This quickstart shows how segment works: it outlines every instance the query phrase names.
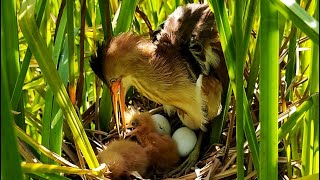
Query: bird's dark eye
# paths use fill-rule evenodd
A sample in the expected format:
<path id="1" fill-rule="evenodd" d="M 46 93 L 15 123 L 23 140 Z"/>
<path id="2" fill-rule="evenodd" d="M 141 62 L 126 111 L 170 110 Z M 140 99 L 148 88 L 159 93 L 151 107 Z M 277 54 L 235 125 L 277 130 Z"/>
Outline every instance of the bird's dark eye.
<path id="1" fill-rule="evenodd" d="M 137 120 L 135 120 L 131 122 L 131 125 L 134 127 L 136 127 L 138 124 Z"/>
<path id="2" fill-rule="evenodd" d="M 116 79 L 114 78 L 113 77 L 110 81 L 111 84 L 116 82 Z"/>

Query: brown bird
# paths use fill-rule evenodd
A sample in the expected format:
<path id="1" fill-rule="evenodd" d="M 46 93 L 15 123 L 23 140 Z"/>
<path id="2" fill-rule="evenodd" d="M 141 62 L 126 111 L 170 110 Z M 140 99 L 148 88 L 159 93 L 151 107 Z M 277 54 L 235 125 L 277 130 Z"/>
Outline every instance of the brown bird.
<path id="1" fill-rule="evenodd" d="M 143 176 L 148 172 L 146 171 L 149 166 L 149 161 L 147 157 L 147 153 L 144 151 L 143 147 L 135 142 L 126 140 L 120 140 L 118 141 L 113 141 L 108 144 L 106 149 L 105 149 L 98 154 L 98 159 L 99 163 L 105 163 L 108 167 L 111 172 L 111 179 L 122 179 L 129 176 L 132 173 L 136 171 Z"/>
<path id="2" fill-rule="evenodd" d="M 174 141 L 169 135 L 165 134 L 158 133 L 155 126 L 154 122 L 150 113 L 135 113 L 127 123 L 127 128 L 132 128 L 133 130 L 126 135 L 135 136 L 146 152 L 148 156 L 150 162 L 153 167 L 159 172 L 164 172 L 175 166 L 179 160 L 179 156 L 178 154 L 177 147 Z"/>
<path id="3" fill-rule="evenodd" d="M 214 16 L 207 4 L 188 4 L 188 5 L 177 8 L 160 27 L 154 34 L 152 40 L 146 38 L 132 33 L 123 33 L 118 36 L 113 38 L 106 44 L 98 48 L 97 55 L 92 58 L 91 67 L 104 83 L 108 84 L 113 93 L 113 105 L 115 111 L 120 106 L 122 118 L 124 122 L 125 100 L 125 95 L 130 86 L 134 86 L 142 95 L 158 103 L 162 104 L 166 112 L 170 115 L 176 111 L 183 124 L 192 129 L 200 129 L 205 130 L 205 124 L 219 114 L 221 106 L 220 103 L 223 90 L 227 88 L 228 82 L 228 76 Z M 202 137 L 202 133 L 200 133 L 201 137 L 194 151 L 196 151 L 191 165 L 195 164 L 194 158 L 198 158 Z"/>

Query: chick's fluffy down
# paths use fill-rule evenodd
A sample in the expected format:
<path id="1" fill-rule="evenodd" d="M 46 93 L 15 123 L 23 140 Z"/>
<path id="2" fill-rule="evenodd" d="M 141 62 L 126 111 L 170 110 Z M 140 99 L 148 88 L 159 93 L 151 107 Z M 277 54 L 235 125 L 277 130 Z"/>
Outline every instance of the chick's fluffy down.
<path id="1" fill-rule="evenodd" d="M 121 176 L 125 176 L 130 174 L 130 172 L 136 171 L 141 175 L 143 176 L 145 174 L 149 164 L 146 152 L 144 150 L 141 146 L 134 142 L 126 140 L 121 140 L 119 141 L 113 141 L 107 145 L 107 148 L 102 151 L 98 154 L 98 159 L 99 163 L 105 163 L 108 167 L 111 172 L 112 172 L 111 176 L 114 178 L 120 178 Z"/>

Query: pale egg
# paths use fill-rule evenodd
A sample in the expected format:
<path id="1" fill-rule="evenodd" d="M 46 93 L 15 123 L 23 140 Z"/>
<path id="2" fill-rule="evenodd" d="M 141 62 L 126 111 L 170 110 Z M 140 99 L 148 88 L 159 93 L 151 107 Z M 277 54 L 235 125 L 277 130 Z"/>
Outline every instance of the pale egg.
<path id="1" fill-rule="evenodd" d="M 155 114 L 151 116 L 153 117 L 152 118 L 155 124 L 157 132 L 159 133 L 168 134 L 170 137 L 171 133 L 171 127 L 169 121 L 163 116 L 159 114 Z"/>
<path id="2" fill-rule="evenodd" d="M 172 136 L 173 140 L 176 142 L 179 155 L 182 157 L 189 155 L 194 148 L 196 144 L 197 140 L 197 137 L 193 130 L 192 130 L 187 127 L 182 127 L 178 129 L 177 129 Z"/>

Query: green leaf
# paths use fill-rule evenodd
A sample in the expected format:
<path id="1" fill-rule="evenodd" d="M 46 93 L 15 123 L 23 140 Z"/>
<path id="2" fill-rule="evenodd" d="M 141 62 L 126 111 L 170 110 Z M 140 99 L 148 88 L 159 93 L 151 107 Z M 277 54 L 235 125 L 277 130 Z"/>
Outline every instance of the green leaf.
<path id="1" fill-rule="evenodd" d="M 23 131 L 17 126 L 15 126 L 15 132 L 19 138 L 28 144 L 35 149 L 39 150 L 39 151 L 52 160 L 53 160 L 58 163 L 64 165 L 72 167 L 77 167 L 77 166 L 71 163 L 67 160 L 56 154 L 57 153 L 52 152 L 45 147 L 39 144 Z"/>
<path id="2" fill-rule="evenodd" d="M 261 39 L 260 50 L 261 57 L 260 64 L 261 62 L 260 76 L 260 100 L 259 115 L 261 127 L 260 144 L 260 162 L 264 162 L 260 164 L 259 178 L 262 180 L 273 179 L 278 179 L 278 134 L 269 132 L 277 132 L 278 126 L 278 111 L 279 77 L 278 78 L 279 66 L 278 62 L 279 56 L 279 37 L 278 16 L 278 12 L 272 3 L 268 0 L 261 0 L 260 7 L 261 14 L 260 27 L 261 31 L 260 32 Z"/>
<path id="3" fill-rule="evenodd" d="M 18 41 L 16 17 L 16 0 L 8 0 L 6 1 L 1 1 L 1 179 L 7 180 L 12 179 L 19 180 L 23 178 L 21 169 L 20 164 L 20 156 L 18 150 L 17 139 L 13 128 L 14 122 L 10 100 L 10 96 L 13 90 L 17 76 L 19 59 L 18 52 Z"/>
<path id="4" fill-rule="evenodd" d="M 13 117 L 11 111 L 9 95 L 9 87 L 8 83 L 6 65 L 5 67 L 4 62 L 9 60 L 4 52 L 4 48 L 3 39 L 1 39 L 1 78 L 1 179 L 16 179 L 18 180 L 22 179 L 22 172 L 20 166 L 20 157 L 18 152 L 17 141 L 16 137 L 13 130 L 13 126 L 14 122 Z M 1 32 L 3 32 L 4 26 L 1 26 Z"/>
<path id="5" fill-rule="evenodd" d="M 34 12 L 34 1 L 30 0 L 22 2 L 21 13 L 19 17 L 19 21 L 20 27 L 27 42 L 34 56 L 37 60 L 43 74 L 51 88 L 63 113 L 74 136 L 76 142 L 79 146 L 83 155 L 87 162 L 90 168 L 95 168 L 99 166 L 98 162 L 84 130 L 81 122 L 74 109 L 62 82 L 55 67 L 52 57 L 48 49 L 44 40 L 41 36 L 35 22 L 33 18 Z"/>
<path id="6" fill-rule="evenodd" d="M 310 97 L 307 99 L 299 106 L 295 112 L 291 114 L 287 121 L 278 129 L 278 141 L 280 141 L 293 129 L 295 125 L 299 123 L 304 115 L 306 111 L 308 111 L 313 104 L 312 96 Z M 316 95 L 312 95 L 314 96 L 318 96 L 318 94 L 314 94 Z"/>
<path id="7" fill-rule="evenodd" d="M 123 0 L 121 4 L 120 10 L 118 18 L 116 22 L 115 30 L 114 31 L 114 35 L 117 35 L 122 32 L 126 32 L 131 29 L 130 28 L 133 20 L 134 14 L 136 8 L 137 2 L 137 0 Z"/>
<path id="8" fill-rule="evenodd" d="M 296 27 L 297 27 L 307 35 L 312 41 L 318 45 L 319 45 L 319 22 L 316 20 L 305 11 L 301 6 L 294 1 L 296 0 L 270 0 L 280 13 L 293 22 Z"/>
<path id="9" fill-rule="evenodd" d="M 55 165 L 51 165 L 36 163 L 30 163 L 22 162 L 21 165 L 23 172 L 28 173 L 58 173 L 77 174 L 79 175 L 84 174 L 93 175 L 97 172 L 95 172 L 92 170 L 85 169 L 81 169 L 74 167 L 63 167 Z"/>
<path id="10" fill-rule="evenodd" d="M 208 1 L 210 7 L 214 12 L 220 37 L 220 39 L 228 70 L 231 86 L 236 95 L 235 72 L 235 49 L 234 40 L 229 23 L 225 5 L 222 1 L 216 0 Z M 244 131 L 249 143 L 249 147 L 253 155 L 253 160 L 255 168 L 259 171 L 259 148 L 256 136 L 253 125 L 253 122 L 250 113 L 247 98 L 243 90 L 244 104 L 244 108 L 245 114 L 244 123 L 245 123 L 244 127 Z"/>

